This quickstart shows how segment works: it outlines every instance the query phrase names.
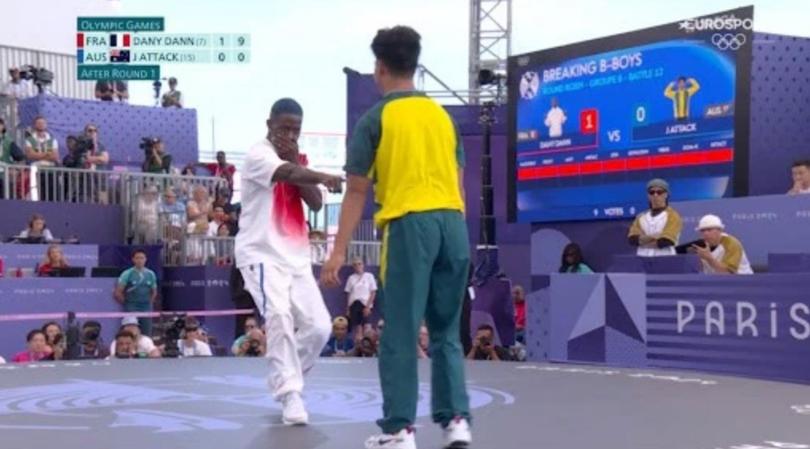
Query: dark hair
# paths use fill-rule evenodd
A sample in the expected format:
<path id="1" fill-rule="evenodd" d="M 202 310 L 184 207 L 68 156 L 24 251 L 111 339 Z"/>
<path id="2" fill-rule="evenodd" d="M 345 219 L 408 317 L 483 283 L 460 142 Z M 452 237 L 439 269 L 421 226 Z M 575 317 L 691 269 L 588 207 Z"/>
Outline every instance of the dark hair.
<path id="1" fill-rule="evenodd" d="M 492 333 L 494 334 L 494 329 L 491 325 L 487 324 L 483 324 L 479 326 L 477 330 L 479 331 L 483 330 L 487 330 Z"/>
<path id="2" fill-rule="evenodd" d="M 46 329 L 52 325 L 53 325 L 57 326 L 60 330 L 61 333 L 62 329 L 62 328 L 60 324 L 55 321 L 49 321 L 42 326 L 41 329 L 43 333 L 47 330 Z"/>
<path id="3" fill-rule="evenodd" d="M 43 331 L 39 329 L 34 329 L 30 331 L 29 331 L 26 337 L 26 341 L 29 342 L 38 334 L 42 334 L 45 338 L 47 342 L 47 337 Z"/>
<path id="4" fill-rule="evenodd" d="M 405 26 L 394 26 L 396 27 L 380 29 L 373 40 L 371 45 L 371 49 L 376 58 L 382 62 L 386 68 L 396 75 L 405 77 L 409 77 L 413 75 L 417 67 L 421 50 L 421 36 L 412 28 Z"/>
<path id="5" fill-rule="evenodd" d="M 568 268 L 573 267 L 577 267 L 581 264 L 585 263 L 581 247 L 575 243 L 570 243 L 566 245 L 562 253 L 561 260 L 561 265 L 559 271 L 560 273 L 564 273 L 568 272 Z M 574 264 L 568 264 L 565 256 L 570 253 L 573 254 L 575 258 Z"/>
<path id="6" fill-rule="evenodd" d="M 36 115 L 38 116 L 35 116 L 32 122 L 33 123 L 41 119 L 45 120 L 45 117 L 41 115 Z"/>
<path id="7" fill-rule="evenodd" d="M 810 170 L 810 159 L 802 159 L 804 160 L 799 160 L 795 161 L 792 165 L 793 168 L 802 166 L 806 167 Z"/>
<path id="8" fill-rule="evenodd" d="M 676 80 L 679 82 L 681 81 L 686 82 L 687 80 L 685 76 L 681 76 Z"/>
<path id="9" fill-rule="evenodd" d="M 122 337 L 128 337 L 134 340 L 135 338 L 134 334 L 132 332 L 124 330 L 121 330 L 116 334 L 115 339 L 116 340 Z"/>
<path id="10" fill-rule="evenodd" d="M 137 249 L 133 251 L 131 257 L 135 258 L 134 257 L 139 253 L 144 255 L 144 257 L 147 257 L 147 254 L 145 250 L 141 249 Z"/>
<path id="11" fill-rule="evenodd" d="M 33 222 L 37 220 L 41 220 L 45 222 L 45 218 L 42 214 L 36 213 L 34 213 L 30 218 L 28 227 L 30 228 L 33 226 Z M 47 227 L 45 223 L 43 223 L 43 228 Z"/>
<path id="12" fill-rule="evenodd" d="M 85 321 L 82 325 L 82 329 L 84 329 L 92 327 L 100 329 L 102 328 L 102 326 L 100 322 L 92 320 L 88 320 L 90 321 Z"/>
<path id="13" fill-rule="evenodd" d="M 303 110 L 300 104 L 295 100 L 291 98 L 283 98 L 276 101 L 271 108 L 270 115 L 270 119 L 275 118 L 280 115 L 285 114 L 293 115 L 299 117 L 303 117 Z"/>

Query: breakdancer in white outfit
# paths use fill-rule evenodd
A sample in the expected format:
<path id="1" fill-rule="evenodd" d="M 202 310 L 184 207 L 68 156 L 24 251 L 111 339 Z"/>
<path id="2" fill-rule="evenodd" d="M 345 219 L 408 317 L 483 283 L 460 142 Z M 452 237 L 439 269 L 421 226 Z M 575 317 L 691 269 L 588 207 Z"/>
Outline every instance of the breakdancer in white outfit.
<path id="1" fill-rule="evenodd" d="M 302 398 L 303 376 L 314 364 L 331 333 L 331 320 L 312 272 L 308 230 L 302 200 L 313 210 L 322 208 L 322 197 L 317 185 L 322 184 L 332 191 L 340 191 L 341 177 L 308 170 L 306 156 L 299 154 L 297 141 L 300 135 L 303 112 L 301 106 L 293 99 L 281 99 L 274 104 L 267 122 L 268 136 L 253 146 L 247 153 L 242 171 L 242 211 L 236 243 L 236 261 L 248 290 L 264 318 L 267 337 L 267 356 L 270 362 L 269 383 L 275 399 L 283 404 L 282 421 L 289 425 L 307 425 L 308 417 Z"/>

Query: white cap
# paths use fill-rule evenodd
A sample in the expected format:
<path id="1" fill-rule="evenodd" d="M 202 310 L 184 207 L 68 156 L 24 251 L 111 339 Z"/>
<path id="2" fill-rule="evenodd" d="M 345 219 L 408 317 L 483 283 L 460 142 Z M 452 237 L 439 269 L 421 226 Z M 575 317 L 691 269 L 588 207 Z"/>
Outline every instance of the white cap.
<path id="1" fill-rule="evenodd" d="M 139 325 L 138 319 L 132 316 L 128 316 L 122 319 L 121 327 L 124 327 L 130 325 Z"/>
<path id="2" fill-rule="evenodd" d="M 723 230 L 725 227 L 720 217 L 710 214 L 702 217 L 699 222 L 698 226 L 695 230 L 700 231 L 711 229 L 719 229 Z"/>

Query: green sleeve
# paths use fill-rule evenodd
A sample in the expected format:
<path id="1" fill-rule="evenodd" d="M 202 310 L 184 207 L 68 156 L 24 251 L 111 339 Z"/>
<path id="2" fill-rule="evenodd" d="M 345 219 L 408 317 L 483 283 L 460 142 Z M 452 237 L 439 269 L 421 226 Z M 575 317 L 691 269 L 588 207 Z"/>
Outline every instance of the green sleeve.
<path id="1" fill-rule="evenodd" d="M 456 153 L 457 163 L 460 168 L 464 168 L 466 164 L 466 159 L 462 136 L 461 135 L 457 123 L 451 118 L 455 130 L 456 142 Z"/>
<path id="2" fill-rule="evenodd" d="M 579 273 L 582 274 L 593 274 L 593 272 L 591 268 L 587 265 L 583 263 L 582 262 L 579 266 Z"/>
<path id="3" fill-rule="evenodd" d="M 375 107 L 364 114 L 357 123 L 353 132 L 347 148 L 346 163 L 344 169 L 347 174 L 361 176 L 369 176 L 374 163 L 376 151 L 379 145 L 382 131 L 381 124 L 381 107 Z"/>
<path id="4" fill-rule="evenodd" d="M 124 286 L 128 283 L 128 279 L 130 272 L 130 270 L 125 270 L 119 277 L 117 283 L 120 286 Z"/>

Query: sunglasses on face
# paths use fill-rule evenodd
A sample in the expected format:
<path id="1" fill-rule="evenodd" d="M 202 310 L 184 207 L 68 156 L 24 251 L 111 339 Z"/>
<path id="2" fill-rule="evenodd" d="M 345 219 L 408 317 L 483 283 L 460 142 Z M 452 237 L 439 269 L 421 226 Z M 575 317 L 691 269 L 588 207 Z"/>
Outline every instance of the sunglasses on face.
<path id="1" fill-rule="evenodd" d="M 666 191 L 662 190 L 651 190 L 647 193 L 651 196 L 662 196 L 666 194 Z"/>

